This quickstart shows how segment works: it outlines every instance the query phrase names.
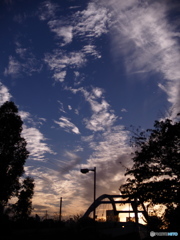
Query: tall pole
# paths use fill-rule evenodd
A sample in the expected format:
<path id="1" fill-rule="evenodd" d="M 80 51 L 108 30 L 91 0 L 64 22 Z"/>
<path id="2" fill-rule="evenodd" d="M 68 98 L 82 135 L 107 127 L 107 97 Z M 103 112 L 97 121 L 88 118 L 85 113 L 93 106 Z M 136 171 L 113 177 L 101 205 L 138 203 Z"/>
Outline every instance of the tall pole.
<path id="1" fill-rule="evenodd" d="M 89 171 L 93 171 L 94 173 L 94 197 L 93 195 L 94 205 L 93 215 L 93 219 L 95 222 L 96 214 L 95 204 L 96 196 L 96 167 L 92 168 L 94 169 L 87 169 L 87 168 L 79 170 L 81 171 L 81 173 L 85 174 L 89 172 Z"/>
<path id="2" fill-rule="evenodd" d="M 62 209 L 62 196 L 60 199 L 60 204 L 59 217 L 59 221 L 61 221 Z"/>
<path id="3" fill-rule="evenodd" d="M 93 172 L 94 170 L 94 202 L 95 204 L 96 196 L 96 168 L 95 166 Z M 94 205 L 93 218 L 94 222 L 96 218 L 96 209 Z"/>

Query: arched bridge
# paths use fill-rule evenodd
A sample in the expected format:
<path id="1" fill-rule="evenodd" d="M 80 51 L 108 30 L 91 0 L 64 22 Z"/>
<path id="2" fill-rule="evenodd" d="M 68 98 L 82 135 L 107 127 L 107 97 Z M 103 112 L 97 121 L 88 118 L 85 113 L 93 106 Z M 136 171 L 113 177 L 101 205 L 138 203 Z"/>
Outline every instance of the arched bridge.
<path id="1" fill-rule="evenodd" d="M 111 204 L 114 212 L 114 216 L 118 216 L 119 213 L 134 213 L 136 222 L 138 222 L 138 213 L 142 213 L 147 221 L 148 221 L 148 215 L 144 205 L 142 201 L 141 202 L 136 198 L 132 198 L 132 196 L 128 195 L 112 195 L 104 194 L 100 196 L 92 203 L 83 216 L 83 218 L 87 218 L 90 214 L 92 212 L 100 205 L 103 204 Z M 116 210 L 116 204 L 120 203 L 130 203 L 131 205 L 133 210 L 132 211 L 124 210 Z M 138 209 L 138 205 L 141 205 L 143 209 L 143 211 L 139 211 Z M 113 198 L 122 198 L 122 200 L 117 200 Z M 110 199 L 107 201 L 102 201 L 107 198 L 108 199 Z M 132 200 L 124 200 L 128 198 Z"/>

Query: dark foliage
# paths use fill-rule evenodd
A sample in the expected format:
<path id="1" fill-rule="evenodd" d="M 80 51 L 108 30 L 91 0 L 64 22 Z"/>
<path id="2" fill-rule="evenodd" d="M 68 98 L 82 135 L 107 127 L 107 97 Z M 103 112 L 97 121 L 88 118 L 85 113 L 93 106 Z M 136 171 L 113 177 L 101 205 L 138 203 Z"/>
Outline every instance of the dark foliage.
<path id="1" fill-rule="evenodd" d="M 165 121 L 156 121 L 153 129 L 149 129 L 145 132 L 141 132 L 139 135 L 134 137 L 134 142 L 137 148 L 134 154 L 133 159 L 134 164 L 131 169 L 127 169 L 126 175 L 129 175 L 133 177 L 127 179 L 127 183 L 120 187 L 121 192 L 125 194 L 133 194 L 140 198 L 144 198 L 144 201 L 149 201 L 155 204 L 164 204 L 179 203 L 180 195 L 180 122 L 171 123 L 173 122 L 167 118 Z M 148 138 L 146 133 L 150 133 L 149 134 Z"/>
<path id="2" fill-rule="evenodd" d="M 28 157 L 29 153 L 26 148 L 26 143 L 25 139 L 21 136 L 22 130 L 22 126 L 23 122 L 18 114 L 18 110 L 13 102 L 5 102 L 0 108 L 0 206 L 2 211 L 3 207 L 8 201 L 11 197 L 16 196 L 20 188 L 20 184 L 19 179 L 24 172 L 24 166 L 25 162 Z"/>
<path id="3" fill-rule="evenodd" d="M 163 217 L 166 224 L 171 231 L 177 231 L 178 228 L 179 230 L 180 222 L 180 204 L 176 206 L 170 205 L 166 210 Z"/>
<path id="4" fill-rule="evenodd" d="M 32 208 L 32 202 L 31 200 L 33 196 L 34 192 L 34 179 L 27 177 L 23 182 L 20 193 L 18 197 L 18 200 L 14 207 L 15 211 L 15 215 L 17 219 L 25 220 L 28 219 L 29 215 L 31 214 Z"/>
<path id="5" fill-rule="evenodd" d="M 171 214 L 177 217 L 180 201 L 180 123 L 177 119 L 175 123 L 168 119 L 167 119 L 163 121 L 155 121 L 154 129 L 149 129 L 145 131 L 135 133 L 133 139 L 133 143 L 136 148 L 137 149 L 133 155 L 133 165 L 131 169 L 127 169 L 126 174 L 130 176 L 127 180 L 125 184 L 120 187 L 120 191 L 124 194 L 129 194 L 138 197 L 140 200 L 149 202 L 152 204 L 164 204 L 167 208 L 165 216 L 168 227 L 172 221 Z M 178 214 L 178 219 L 180 216 Z"/>

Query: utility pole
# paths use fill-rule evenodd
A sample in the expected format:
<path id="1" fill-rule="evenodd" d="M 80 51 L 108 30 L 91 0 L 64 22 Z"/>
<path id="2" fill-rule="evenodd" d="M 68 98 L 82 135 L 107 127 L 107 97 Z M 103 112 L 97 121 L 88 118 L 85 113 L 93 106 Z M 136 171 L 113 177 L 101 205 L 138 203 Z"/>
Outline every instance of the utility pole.
<path id="1" fill-rule="evenodd" d="M 96 195 L 96 168 L 95 166 L 93 172 L 94 170 L 94 203 L 95 205 Z M 93 218 L 94 222 L 96 219 L 96 209 L 94 205 Z"/>
<path id="2" fill-rule="evenodd" d="M 59 216 L 59 221 L 61 221 L 62 211 L 62 196 L 60 199 L 60 203 Z"/>

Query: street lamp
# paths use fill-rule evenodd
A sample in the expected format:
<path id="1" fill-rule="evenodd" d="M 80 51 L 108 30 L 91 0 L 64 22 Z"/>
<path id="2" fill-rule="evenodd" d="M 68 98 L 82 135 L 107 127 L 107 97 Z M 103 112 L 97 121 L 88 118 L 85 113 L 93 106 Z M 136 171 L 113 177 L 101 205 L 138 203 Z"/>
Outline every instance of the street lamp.
<path id="1" fill-rule="evenodd" d="M 83 169 L 79 170 L 81 171 L 81 173 L 85 174 L 89 172 L 89 171 L 93 171 L 94 173 L 94 203 L 96 199 L 96 167 L 92 168 L 94 169 L 89 169 L 85 168 L 87 169 Z M 93 218 L 95 222 L 96 214 L 95 216 L 96 211 L 95 213 L 95 208 L 94 206 L 93 217 Z"/>

